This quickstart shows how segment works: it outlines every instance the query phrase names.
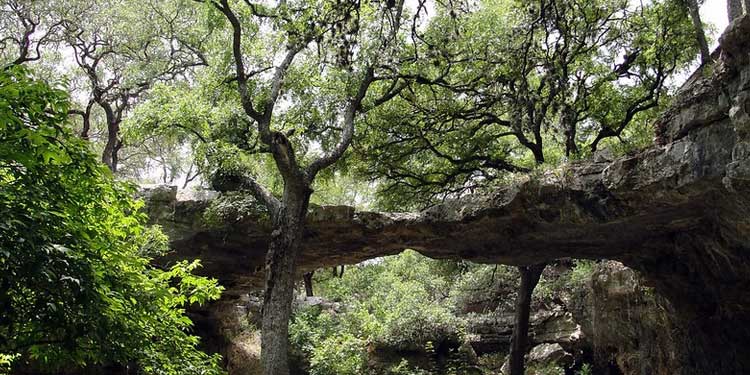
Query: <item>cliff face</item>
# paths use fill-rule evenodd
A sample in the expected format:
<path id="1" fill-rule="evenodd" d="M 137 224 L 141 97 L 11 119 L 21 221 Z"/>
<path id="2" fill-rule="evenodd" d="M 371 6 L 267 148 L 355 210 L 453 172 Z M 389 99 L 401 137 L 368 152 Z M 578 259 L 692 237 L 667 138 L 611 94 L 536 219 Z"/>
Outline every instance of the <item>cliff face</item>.
<path id="1" fill-rule="evenodd" d="M 575 322 L 579 323 L 583 334 L 586 350 L 593 354 L 592 361 L 601 374 L 617 374 L 634 375 L 643 374 L 668 375 L 679 373 L 685 359 L 681 356 L 684 339 L 681 331 L 675 327 L 662 297 L 654 294 L 634 271 L 617 262 L 609 261 L 597 265 L 591 278 L 577 296 L 568 306 Z"/>
<path id="2" fill-rule="evenodd" d="M 695 77 L 657 124 L 658 144 L 638 154 L 611 160 L 598 160 L 570 165 L 540 176 L 534 176 L 494 192 L 449 203 L 418 213 L 356 212 L 352 207 L 316 207 L 310 211 L 300 270 L 357 262 L 410 248 L 434 258 L 460 258 L 480 262 L 519 265 L 564 258 L 612 259 L 635 269 L 668 303 L 670 327 L 680 332 L 675 374 L 735 374 L 750 368 L 750 308 L 750 15 L 736 20 L 721 38 L 721 60 L 703 77 Z M 176 200 L 173 194 L 158 190 L 147 195 L 152 221 L 164 225 L 171 237 L 176 258 L 203 258 L 204 272 L 220 279 L 230 289 L 226 299 L 261 285 L 263 260 L 270 230 L 268 222 L 248 198 L 225 202 L 231 213 L 205 220 L 217 198 L 188 201 Z"/>

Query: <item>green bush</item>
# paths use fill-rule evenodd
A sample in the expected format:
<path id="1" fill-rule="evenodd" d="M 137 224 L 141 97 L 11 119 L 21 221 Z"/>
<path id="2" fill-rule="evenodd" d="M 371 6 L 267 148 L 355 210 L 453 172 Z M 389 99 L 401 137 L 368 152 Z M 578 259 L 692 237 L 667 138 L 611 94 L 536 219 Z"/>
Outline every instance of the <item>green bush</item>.
<path id="1" fill-rule="evenodd" d="M 592 367 L 590 364 L 586 363 L 581 366 L 581 367 L 577 372 L 576 374 L 579 375 L 592 375 L 593 373 Z"/>
<path id="2" fill-rule="evenodd" d="M 218 299 L 221 290 L 216 281 L 192 275 L 199 262 L 179 262 L 162 270 L 151 265 L 151 256 L 162 251 L 166 241 L 157 228 L 145 228 L 146 216 L 140 210 L 142 203 L 134 200 L 134 188 L 115 181 L 111 174 L 90 151 L 88 143 L 76 137 L 67 127 L 69 101 L 66 93 L 33 78 L 20 66 L 0 70 L 0 312 L 0 367 L 10 367 L 13 360 L 42 372 L 103 364 L 136 362 L 144 374 L 219 374 L 219 356 L 210 356 L 197 349 L 199 339 L 189 333 L 192 323 L 184 313 L 185 305 Z"/>
<path id="3" fill-rule="evenodd" d="M 397 256 L 387 257 L 362 265 L 349 267 L 342 278 L 332 277 L 323 272 L 316 273 L 316 288 L 321 296 L 341 302 L 341 311 L 337 312 L 322 310 L 317 307 L 308 307 L 297 310 L 290 327 L 291 344 L 310 360 L 310 374 L 336 374 L 361 373 L 366 361 L 367 347 L 401 351 L 422 351 L 430 342 L 452 341 L 458 343 L 465 323 L 454 314 L 454 309 L 448 294 L 448 286 L 455 269 L 444 262 L 429 259 L 410 250 Z"/>
<path id="4" fill-rule="evenodd" d="M 429 371 L 412 366 L 406 359 L 402 359 L 397 365 L 395 365 L 388 369 L 388 375 L 431 375 Z"/>
<path id="5" fill-rule="evenodd" d="M 535 291 L 535 299 L 540 301 L 545 300 L 549 300 L 556 297 L 565 299 L 585 287 L 587 282 L 591 279 L 596 263 L 595 261 L 578 259 L 572 261 L 572 267 L 568 270 L 560 273 L 550 272 L 543 273 L 542 277 Z"/>
<path id="6" fill-rule="evenodd" d="M 554 364 L 536 364 L 530 366 L 526 369 L 526 373 L 532 375 L 564 375 L 566 370 Z"/>
<path id="7" fill-rule="evenodd" d="M 465 263 L 465 270 L 455 280 L 450 291 L 452 302 L 460 312 L 472 312 L 513 311 L 516 297 L 519 274 L 515 267 L 500 265 L 489 265 L 471 264 Z"/>
<path id="8" fill-rule="evenodd" d="M 366 359 L 366 341 L 348 332 L 341 332 L 325 338 L 314 349 L 310 358 L 311 370 L 309 375 L 357 375 L 365 373 Z"/>

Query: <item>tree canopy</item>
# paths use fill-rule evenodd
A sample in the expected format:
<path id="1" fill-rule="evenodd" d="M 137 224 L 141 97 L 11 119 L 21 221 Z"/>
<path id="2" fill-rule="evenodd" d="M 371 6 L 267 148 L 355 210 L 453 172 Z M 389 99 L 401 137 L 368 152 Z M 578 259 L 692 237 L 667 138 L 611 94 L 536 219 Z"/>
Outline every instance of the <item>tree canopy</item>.
<path id="1" fill-rule="evenodd" d="M 656 1 L 645 4 L 616 0 L 578 2 L 541 0 L 532 2 L 484 1 L 469 9 L 441 7 L 425 31 L 415 31 L 413 54 L 396 73 L 407 82 L 394 100 L 364 117 L 367 131 L 360 133 L 359 151 L 368 157 L 362 173 L 371 178 L 383 178 L 386 182 L 381 191 L 401 205 L 459 194 L 495 180 L 501 180 L 510 173 L 527 172 L 545 162 L 555 163 L 591 155 L 612 137 L 640 147 L 651 141 L 649 125 L 674 89 L 671 78 L 692 62 L 696 52 L 693 30 L 684 9 L 671 1 Z"/>

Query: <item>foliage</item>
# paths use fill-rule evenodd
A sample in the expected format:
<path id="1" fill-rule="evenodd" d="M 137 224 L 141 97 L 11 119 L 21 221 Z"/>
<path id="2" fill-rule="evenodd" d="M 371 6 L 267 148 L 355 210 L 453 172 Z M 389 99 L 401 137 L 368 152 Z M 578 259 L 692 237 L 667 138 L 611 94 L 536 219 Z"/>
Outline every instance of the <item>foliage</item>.
<path id="1" fill-rule="evenodd" d="M 232 224 L 240 222 L 243 220 L 252 218 L 258 220 L 267 219 L 268 214 L 265 207 L 256 200 L 250 195 L 237 192 L 227 192 L 212 200 L 204 212 L 203 219 L 208 225 L 219 227 L 227 223 Z"/>
<path id="2" fill-rule="evenodd" d="M 458 342 L 462 334 L 463 323 L 453 312 L 447 293 L 452 274 L 442 261 L 428 259 L 413 251 L 406 251 L 398 256 L 386 257 L 374 262 L 350 267 L 342 278 L 332 277 L 323 272 L 316 273 L 316 287 L 320 295 L 339 302 L 342 307 L 340 312 L 321 310 L 317 307 L 306 308 L 297 311 L 290 326 L 291 343 L 310 358 L 312 373 L 321 375 L 351 373 L 361 373 L 369 348 L 402 351 L 424 351 L 435 342 Z"/>
<path id="3" fill-rule="evenodd" d="M 335 305 L 318 305 L 297 309 L 290 327 L 291 343 L 310 363 L 310 372 L 323 375 L 343 373 L 375 373 L 416 375 L 420 374 L 469 373 L 473 370 L 464 363 L 449 364 L 453 370 L 443 368 L 439 370 L 423 363 L 413 363 L 397 353 L 418 352 L 428 357 L 435 356 L 435 346 L 446 343 L 455 345 L 463 340 L 464 328 L 476 315 L 485 316 L 511 314 L 514 310 L 519 275 L 516 267 L 499 265 L 484 265 L 461 261 L 431 260 L 414 251 L 408 250 L 398 255 L 381 258 L 348 267 L 342 278 L 323 271 L 315 272 L 315 287 L 319 296 L 326 300 L 335 301 Z M 546 269 L 533 296 L 533 304 L 541 308 L 562 301 L 572 301 L 592 276 L 596 263 L 588 260 L 560 261 Z M 497 372 L 505 361 L 506 352 L 479 357 L 479 367 L 489 373 Z M 555 365 L 529 369 L 538 374 L 556 374 L 563 370 Z M 385 353 L 396 353 L 386 355 L 388 366 L 373 366 L 373 352 L 377 359 Z M 454 361 L 462 358 L 448 357 Z"/>
<path id="4" fill-rule="evenodd" d="M 586 363 L 584 364 L 583 364 L 579 370 L 578 369 L 577 375 L 591 375 L 593 374 L 591 365 L 587 363 Z"/>
<path id="5" fill-rule="evenodd" d="M 588 260 L 575 260 L 574 265 L 568 277 L 569 283 L 569 289 L 578 289 L 585 285 L 585 283 L 589 281 L 595 270 L 595 262 Z"/>
<path id="6" fill-rule="evenodd" d="M 376 190 L 373 183 L 359 179 L 351 173 L 327 170 L 328 173 L 321 173 L 316 181 L 315 188 L 315 193 L 311 199 L 311 203 L 322 205 L 345 205 L 354 207 L 358 210 L 369 210 L 373 208 Z"/>
<path id="7" fill-rule="evenodd" d="M 616 0 L 578 1 L 560 0 L 510 1 L 490 0 L 475 4 L 456 2 L 436 6 L 436 14 L 424 31 L 417 31 L 411 58 L 405 58 L 398 72 L 406 84 L 396 99 L 368 113 L 362 120 L 367 126 L 367 131 L 361 132 L 357 150 L 368 162 L 360 166 L 360 173 L 368 178 L 379 177 L 387 180 L 380 187 L 381 198 L 387 206 L 426 206 L 443 199 L 469 193 L 514 173 L 526 172 L 544 163 L 553 164 L 584 157 L 603 147 L 623 142 L 632 150 L 650 142 L 653 131 L 649 125 L 669 97 L 671 89 L 669 78 L 689 65 L 696 53 L 694 33 L 685 10 L 673 1 L 644 2 Z"/>
<path id="8" fill-rule="evenodd" d="M 6 373 L 10 373 L 11 367 L 11 366 L 16 359 L 21 355 L 17 353 L 15 354 L 8 354 L 0 353 L 0 373 L 4 374 Z"/>
<path id="9" fill-rule="evenodd" d="M 0 0 L 0 64 L 32 64 L 37 71 L 43 71 L 44 75 L 63 76 L 69 78 L 69 89 L 78 103 L 71 108 L 71 113 L 76 115 L 76 133 L 93 142 L 103 161 L 115 172 L 120 161 L 127 161 L 124 172 L 131 175 L 140 172 L 144 163 L 157 164 L 165 170 L 191 164 L 173 152 L 181 147 L 168 148 L 173 138 L 165 137 L 158 143 L 153 136 L 146 140 L 136 137 L 125 139 L 120 131 L 121 125 L 139 99 L 156 83 L 162 81 L 178 81 L 190 75 L 190 69 L 206 64 L 202 57 L 201 46 L 211 32 L 195 23 L 199 17 L 187 0 L 159 1 L 102 0 L 93 2 L 83 1 L 33 0 Z M 169 181 L 174 175 L 165 177 Z"/>
<path id="10" fill-rule="evenodd" d="M 406 359 L 402 359 L 399 363 L 393 366 L 389 370 L 389 375 L 430 375 L 430 372 L 424 369 L 416 368 L 409 363 Z"/>
<path id="11" fill-rule="evenodd" d="M 112 176 L 90 151 L 87 143 L 73 136 L 67 126 L 68 94 L 41 81 L 31 79 L 27 70 L 17 66 L 0 70 L 0 311 L 0 350 L 4 363 L 14 358 L 19 365 L 29 365 L 41 371 L 135 361 L 145 374 L 217 374 L 219 358 L 197 350 L 198 338 L 189 334 L 192 322 L 183 314 L 186 305 L 218 299 L 221 289 L 214 280 L 192 275 L 200 263 L 182 261 L 164 269 L 153 267 L 150 256 L 161 252 L 166 241 L 156 228 L 146 228 L 140 202 L 133 200 L 133 187 L 113 181 Z"/>
<path id="12" fill-rule="evenodd" d="M 365 372 L 366 360 L 366 350 L 365 341 L 348 332 L 325 337 L 313 351 L 310 360 L 311 368 L 310 375 L 357 375 Z"/>
<path id="13" fill-rule="evenodd" d="M 134 152 L 125 167 L 123 172 L 143 181 L 154 165 L 162 168 L 161 179 L 163 183 L 171 183 L 181 176 L 195 179 L 200 172 L 201 163 L 205 158 L 205 138 L 210 122 L 216 121 L 230 126 L 231 122 L 222 116 L 225 108 L 211 108 L 201 95 L 206 94 L 198 89 L 190 89 L 186 84 L 180 82 L 158 83 L 151 90 L 143 95 L 143 100 L 123 122 L 122 129 L 123 137 L 135 150 L 146 151 L 139 154 Z"/>
<path id="14" fill-rule="evenodd" d="M 513 311 L 517 290 L 517 286 L 520 275 L 515 267 L 500 265 L 485 265 L 464 263 L 465 271 L 459 275 L 451 286 L 450 293 L 452 299 L 458 310 L 465 313 L 471 312 L 484 313 L 498 310 L 503 311 Z"/>
<path id="15" fill-rule="evenodd" d="M 169 251 L 169 237 L 164 233 L 159 225 L 151 225 L 153 226 L 144 227 L 141 233 L 141 243 L 139 249 L 139 255 L 150 258 L 152 258 L 164 255 Z"/>
<path id="16" fill-rule="evenodd" d="M 421 349 L 428 343 L 449 339 L 457 340 L 461 333 L 462 323 L 456 319 L 452 311 L 451 305 L 447 299 L 450 280 L 447 275 L 437 272 L 441 262 L 426 258 L 413 251 L 408 250 L 397 256 L 384 258 L 377 263 L 359 266 L 346 272 L 343 278 L 332 278 L 319 287 L 323 295 L 341 302 L 348 307 L 350 315 L 355 321 L 350 322 L 352 329 L 358 329 L 367 334 L 371 342 L 378 346 L 400 349 Z"/>
<path id="17" fill-rule="evenodd" d="M 191 323 L 181 313 L 185 305 L 218 297 L 216 282 L 191 276 L 198 263 L 179 263 L 165 270 L 150 266 L 150 259 L 163 253 L 168 239 L 156 228 L 147 228 L 129 187 L 119 183 L 91 157 L 90 150 L 97 147 L 113 171 L 127 158 L 119 173 L 140 178 L 153 176 L 153 166 L 161 166 L 160 181 L 173 184 L 179 176 L 243 176 L 235 187 L 255 195 L 227 194 L 213 202 L 204 219 L 210 224 L 283 213 L 304 215 L 308 202 L 406 210 L 475 192 L 545 166 L 583 158 L 607 146 L 616 153 L 630 153 L 651 143 L 651 120 L 669 100 L 672 77 L 696 55 L 693 31 L 684 8 L 674 1 L 576 0 L 496 0 L 435 2 L 372 1 L 288 0 L 275 4 L 233 0 L 179 0 L 31 1 L 3 0 L 0 9 L 0 61 L 22 64 L 46 57 L 72 78 L 70 88 L 82 109 L 70 109 L 68 96 L 34 80 L 18 68 L 6 69 L 0 77 L 0 219 L 1 304 L 9 313 L 0 319 L 0 367 L 11 361 L 32 360 L 51 367 L 137 360 L 145 372 L 166 373 L 212 372 L 217 359 L 195 351 L 196 339 L 186 333 Z M 514 268 L 427 260 L 408 252 L 351 269 L 343 278 L 317 279 L 321 291 L 346 306 L 342 313 L 299 311 L 292 332 L 296 345 L 310 357 L 314 374 L 362 372 L 364 351 L 372 345 L 420 351 L 437 339 L 459 339 L 463 324 L 457 312 L 511 310 L 517 274 Z M 591 263 L 577 262 L 569 273 L 543 278 L 537 294 L 547 297 L 581 285 L 591 273 Z M 93 148 L 75 139 L 65 126 L 69 112 L 83 118 L 77 132 L 95 143 Z M 304 228 L 300 224 L 287 233 L 301 239 Z M 73 72 L 61 60 L 63 55 L 75 62 Z"/>
<path id="18" fill-rule="evenodd" d="M 546 269 L 541 278 L 534 292 L 534 299 L 539 303 L 552 300 L 555 297 L 568 300 L 583 290 L 595 271 L 596 261 L 577 259 L 570 261 L 564 261 L 558 262 L 558 265 L 563 267 L 551 267 Z M 554 271 L 553 268 L 563 268 L 563 271 Z"/>
<path id="19" fill-rule="evenodd" d="M 344 327 L 340 318 L 329 312 L 323 311 L 318 307 L 313 306 L 296 311 L 290 324 L 290 344 L 302 354 L 310 364 L 310 373 L 317 375 L 356 374 L 363 373 L 366 351 L 365 340 Z"/>
<path id="20" fill-rule="evenodd" d="M 508 355 L 504 353 L 491 353 L 489 354 L 484 354 L 478 358 L 479 365 L 489 373 L 499 373 Z"/>
<path id="21" fill-rule="evenodd" d="M 538 364 L 533 364 L 525 371 L 531 375 L 565 375 L 565 370 L 561 367 L 554 364 L 546 364 L 542 365 Z"/>

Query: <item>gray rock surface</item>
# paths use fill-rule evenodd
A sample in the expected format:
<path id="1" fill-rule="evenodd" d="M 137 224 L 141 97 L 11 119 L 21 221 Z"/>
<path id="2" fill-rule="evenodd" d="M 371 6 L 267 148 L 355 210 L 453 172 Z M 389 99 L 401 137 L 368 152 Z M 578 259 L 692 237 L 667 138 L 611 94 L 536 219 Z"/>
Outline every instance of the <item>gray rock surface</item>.
<path id="1" fill-rule="evenodd" d="M 579 322 L 585 338 L 585 350 L 593 354 L 593 360 L 597 370 L 603 374 L 614 374 L 637 375 L 643 374 L 662 375 L 678 374 L 691 371 L 683 368 L 685 362 L 692 360 L 683 356 L 683 345 L 689 340 L 670 317 L 670 312 L 664 299 L 655 294 L 634 271 L 617 262 L 601 262 L 597 265 L 591 278 L 583 289 L 581 295 L 568 304 L 575 321 Z M 616 367 L 618 372 L 607 372 L 610 367 Z"/>
<path id="2" fill-rule="evenodd" d="M 574 360 L 571 354 L 565 351 L 561 345 L 557 343 L 549 344 L 546 343 L 535 346 L 527 355 L 526 362 L 531 365 L 536 364 L 534 363 L 548 365 L 552 364 L 562 366 L 569 365 Z"/>

